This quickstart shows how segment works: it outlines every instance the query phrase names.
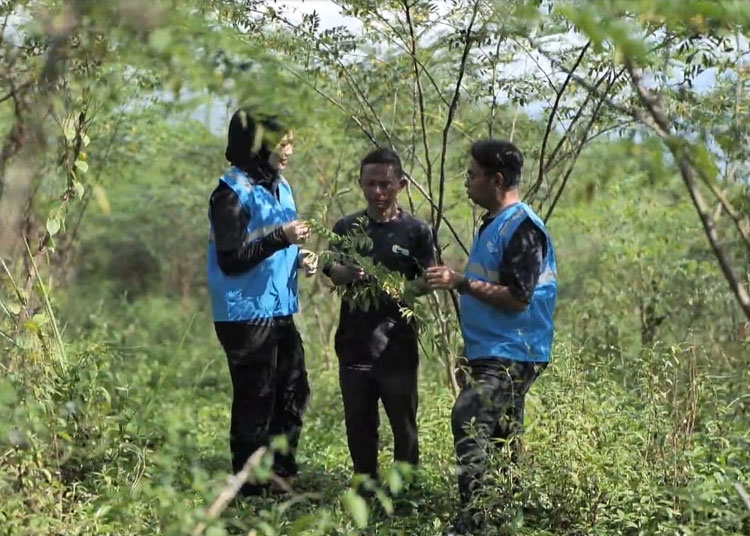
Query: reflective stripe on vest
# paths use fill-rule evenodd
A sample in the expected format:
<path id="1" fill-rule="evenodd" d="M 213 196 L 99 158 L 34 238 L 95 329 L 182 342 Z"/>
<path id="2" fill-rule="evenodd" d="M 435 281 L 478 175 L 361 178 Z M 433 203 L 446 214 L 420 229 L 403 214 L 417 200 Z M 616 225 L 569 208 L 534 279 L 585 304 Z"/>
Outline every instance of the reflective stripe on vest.
<path id="1" fill-rule="evenodd" d="M 499 272 L 494 270 L 487 269 L 477 263 L 473 262 L 469 262 L 466 267 L 465 272 L 470 276 L 478 277 L 485 281 L 493 283 L 499 283 Z"/>
<path id="2" fill-rule="evenodd" d="M 548 268 L 541 274 L 537 285 L 541 285 L 557 281 L 557 275 L 556 271 Z"/>

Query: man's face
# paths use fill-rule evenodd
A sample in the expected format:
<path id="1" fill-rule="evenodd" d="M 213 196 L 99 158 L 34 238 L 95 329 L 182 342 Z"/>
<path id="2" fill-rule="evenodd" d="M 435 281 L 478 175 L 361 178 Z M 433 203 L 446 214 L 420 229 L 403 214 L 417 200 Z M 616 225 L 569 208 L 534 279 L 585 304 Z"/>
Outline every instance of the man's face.
<path id="1" fill-rule="evenodd" d="M 472 156 L 466 172 L 465 188 L 468 196 L 474 203 L 486 209 L 496 194 L 497 182 L 496 174 L 488 175 Z"/>
<path id="2" fill-rule="evenodd" d="M 293 153 L 293 132 L 289 132 L 284 135 L 280 142 L 272 153 L 269 159 L 270 164 L 274 169 L 283 170 L 287 165 L 290 157 Z"/>
<path id="3" fill-rule="evenodd" d="M 405 181 L 397 177 L 391 164 L 379 164 L 375 163 L 364 165 L 361 171 L 360 183 L 363 193 L 368 205 L 379 210 L 384 210 L 389 208 L 396 203 L 397 194 L 404 188 Z"/>

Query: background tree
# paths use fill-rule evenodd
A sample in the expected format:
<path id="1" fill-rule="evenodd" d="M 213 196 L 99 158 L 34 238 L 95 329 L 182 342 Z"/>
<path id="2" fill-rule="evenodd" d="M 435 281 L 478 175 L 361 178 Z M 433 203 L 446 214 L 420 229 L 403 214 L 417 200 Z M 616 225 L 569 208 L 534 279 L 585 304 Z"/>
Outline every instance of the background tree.
<path id="1" fill-rule="evenodd" d="M 349 468 L 332 347 L 338 304 L 322 277 L 304 283 L 299 327 L 305 341 L 314 394 L 299 455 L 306 468 L 299 494 L 284 502 L 227 503 L 237 481 L 227 482 L 228 376 L 211 326 L 205 282 L 206 201 L 226 163 L 222 157 L 227 116 L 241 103 L 295 125 L 295 155 L 288 171 L 303 214 L 322 228 L 362 205 L 357 183 L 359 158 L 374 144 L 393 146 L 403 157 L 410 181 L 404 204 L 432 225 L 443 261 L 462 266 L 479 216 L 468 203 L 462 187 L 469 143 L 489 135 L 513 139 L 525 152 L 524 195 L 547 220 L 561 260 L 555 358 L 528 399 L 527 453 L 516 468 L 526 485 L 514 492 L 498 454 L 495 493 L 480 500 L 500 534 L 746 534 L 748 527 L 748 343 L 743 331 L 748 275 L 747 87 L 748 9 L 745 2 L 545 1 L 336 1 L 349 24 L 335 28 L 305 5 L 264 1 L 14 0 L 0 8 L 0 478 L 2 526 L 10 534 L 223 534 L 440 533 L 453 510 L 453 458 L 448 417 L 453 398 L 445 376 L 461 346 L 451 295 L 433 295 L 423 309 L 420 427 L 424 452 L 418 488 L 392 499 L 411 476 L 396 469 L 386 473 L 378 498 L 386 513 L 412 505 L 413 516 L 380 516 L 349 489 Z M 250 478 L 269 478 L 268 457 L 259 455 L 247 470 Z M 328 248 L 322 232 L 312 244 L 318 252 Z"/>

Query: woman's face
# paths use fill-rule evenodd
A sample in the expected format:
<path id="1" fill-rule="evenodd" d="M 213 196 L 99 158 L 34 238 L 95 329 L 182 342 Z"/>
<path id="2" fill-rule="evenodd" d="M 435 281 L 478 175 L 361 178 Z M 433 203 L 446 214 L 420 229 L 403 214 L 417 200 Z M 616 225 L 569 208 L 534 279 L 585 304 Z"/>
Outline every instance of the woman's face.
<path id="1" fill-rule="evenodd" d="M 279 144 L 275 148 L 269 158 L 269 163 L 274 169 L 283 170 L 287 165 L 290 157 L 293 153 L 293 132 L 289 130 L 283 137 Z"/>

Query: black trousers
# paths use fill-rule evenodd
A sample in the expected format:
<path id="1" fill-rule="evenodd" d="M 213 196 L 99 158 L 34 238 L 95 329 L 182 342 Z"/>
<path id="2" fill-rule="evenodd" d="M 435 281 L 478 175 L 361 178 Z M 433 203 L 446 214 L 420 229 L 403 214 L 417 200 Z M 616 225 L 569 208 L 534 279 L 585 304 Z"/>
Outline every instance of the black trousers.
<path id="1" fill-rule="evenodd" d="M 230 442 L 233 472 L 238 472 L 251 454 L 260 447 L 269 445 L 270 436 L 285 435 L 289 448 L 287 454 L 276 453 L 273 466 L 273 471 L 281 476 L 292 476 L 298 472 L 295 456 L 302 425 L 302 418 L 310 393 L 305 365 L 302 341 L 291 316 L 266 320 L 263 324 L 224 322 L 215 323 L 216 333 L 226 353 L 233 387 L 233 398 L 231 415 Z"/>
<path id="2" fill-rule="evenodd" d="M 408 366 L 391 367 L 372 364 L 340 363 L 339 373 L 340 385 L 344 406 L 348 445 L 353 463 L 354 472 L 370 475 L 374 479 L 378 478 L 379 426 L 378 400 L 382 402 L 390 423 L 394 439 L 394 460 L 416 465 L 419 460 L 419 454 L 416 419 L 418 404 L 418 354 L 403 357 Z"/>
<path id="3" fill-rule="evenodd" d="M 458 466 L 458 482 L 460 499 L 463 506 L 467 506 L 481 488 L 489 450 L 509 442 L 516 459 L 519 443 L 518 438 L 523 431 L 525 395 L 546 364 L 542 363 L 521 362 L 504 359 L 492 358 L 469 361 L 467 373 L 462 380 L 463 385 L 452 411 L 452 429 Z"/>

